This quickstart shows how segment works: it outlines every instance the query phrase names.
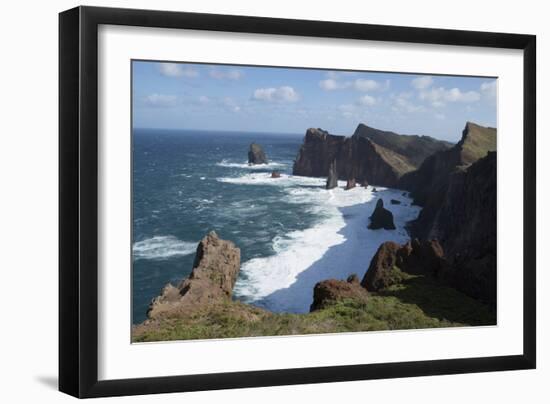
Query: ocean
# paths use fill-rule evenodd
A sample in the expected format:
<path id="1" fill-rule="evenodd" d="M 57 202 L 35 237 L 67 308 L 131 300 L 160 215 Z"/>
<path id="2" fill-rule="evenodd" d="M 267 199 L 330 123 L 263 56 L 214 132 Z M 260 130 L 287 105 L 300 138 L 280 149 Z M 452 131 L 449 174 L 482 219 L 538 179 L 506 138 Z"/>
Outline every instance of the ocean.
<path id="1" fill-rule="evenodd" d="M 328 191 L 324 189 L 325 179 L 292 176 L 292 165 L 305 135 L 145 129 L 135 129 L 133 133 L 132 227 L 132 307 L 134 324 L 145 320 L 148 304 L 168 282 L 176 284 L 191 273 L 197 243 L 211 230 L 215 230 L 221 238 L 233 241 L 241 250 L 241 270 L 234 291 L 234 298 L 277 312 L 303 313 L 309 311 L 315 282 L 330 278 L 344 279 L 354 273 L 362 278 L 378 246 L 385 241 L 405 242 L 408 238 L 405 226 L 407 222 L 417 217 L 420 207 L 410 205 L 411 201 L 403 191 L 373 186 L 344 191 L 342 181 L 339 188 Z M 385 206 L 393 211 L 396 230 L 367 230 L 368 219 L 378 198 L 384 198 Z M 257 166 L 247 166 L 248 147 L 253 141 L 263 146 L 270 164 Z M 270 178 L 273 170 L 281 172 L 281 178 Z M 390 199 L 401 200 L 401 205 L 390 205 Z"/>

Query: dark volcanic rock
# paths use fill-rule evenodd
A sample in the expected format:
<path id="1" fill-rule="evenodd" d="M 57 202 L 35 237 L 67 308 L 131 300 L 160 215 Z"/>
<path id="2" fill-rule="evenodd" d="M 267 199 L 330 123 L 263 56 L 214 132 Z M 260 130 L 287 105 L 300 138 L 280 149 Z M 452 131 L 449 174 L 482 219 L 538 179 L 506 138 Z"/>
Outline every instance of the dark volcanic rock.
<path id="1" fill-rule="evenodd" d="M 354 178 L 350 178 L 352 179 L 348 179 L 346 185 L 345 190 L 349 190 L 355 188 L 356 186 L 356 182 Z"/>
<path id="2" fill-rule="evenodd" d="M 473 297 L 482 300 L 495 307 L 496 303 L 496 154 L 496 129 L 484 127 L 468 122 L 463 132 L 461 141 L 451 149 L 435 154 L 427 159 L 417 171 L 404 175 L 400 181 L 400 186 L 410 191 L 415 202 L 423 207 L 417 219 L 410 223 L 411 236 L 421 239 L 438 238 L 445 251 L 450 267 L 447 279 L 452 286 Z"/>
<path id="3" fill-rule="evenodd" d="M 375 209 L 373 213 L 370 217 L 371 222 L 367 228 L 374 230 L 384 228 L 382 229 L 391 230 L 396 229 L 393 221 L 393 216 L 392 212 L 384 208 L 382 199 L 378 199 Z"/>
<path id="4" fill-rule="evenodd" d="M 482 300 L 494 307 L 496 303 L 496 287 L 497 201 L 497 161 L 496 152 L 492 152 L 472 165 L 468 169 L 455 172 L 450 179 L 448 189 L 443 200 L 437 217 L 429 231 L 429 235 L 440 239 L 454 270 L 450 278 L 451 285 L 471 296 Z"/>
<path id="5" fill-rule="evenodd" d="M 280 178 L 281 176 L 280 172 L 276 171 L 273 171 L 271 174 L 271 178 Z"/>
<path id="6" fill-rule="evenodd" d="M 334 302 L 350 299 L 361 302 L 366 303 L 368 298 L 367 290 L 361 286 L 356 275 L 352 275 L 345 281 L 330 279 L 319 282 L 315 285 L 314 290 L 313 302 L 310 308 L 310 312 L 321 309 Z"/>
<path id="7" fill-rule="evenodd" d="M 333 161 L 330 165 L 328 171 L 326 186 L 327 190 L 335 188 L 338 186 L 338 176 L 337 172 L 336 161 Z"/>
<path id="8" fill-rule="evenodd" d="M 423 239 L 432 238 L 431 230 L 439 216 L 439 211 L 444 201 L 453 173 L 463 171 L 474 162 L 487 155 L 488 152 L 496 150 L 496 129 L 484 127 L 468 122 L 463 132 L 461 141 L 452 148 L 435 154 L 426 159 L 419 169 L 405 175 L 400 179 L 398 187 L 409 191 L 414 203 L 423 207 L 419 217 L 411 225 L 412 236 Z"/>
<path id="9" fill-rule="evenodd" d="M 391 132 L 380 131 L 360 125 L 353 136 L 349 137 L 332 135 L 323 130 L 311 128 L 307 130 L 306 135 L 293 167 L 293 174 L 298 175 L 318 177 L 325 177 L 330 165 L 336 159 L 339 179 L 346 180 L 353 177 L 360 183 L 368 182 L 375 183 L 385 186 L 395 186 L 401 176 L 408 172 L 415 170 L 418 166 L 419 162 L 435 150 L 441 150 L 448 147 L 447 143 L 425 137 L 398 135 Z M 415 150 L 414 156 L 409 152 L 407 147 Z M 366 132 L 361 128 L 367 128 L 371 130 Z"/>
<path id="10" fill-rule="evenodd" d="M 354 136 L 368 138 L 379 145 L 395 152 L 407 158 L 412 165 L 418 166 L 429 156 L 435 153 L 453 147 L 452 143 L 435 139 L 429 136 L 407 135 L 402 135 L 389 131 L 385 131 L 376 129 L 360 123 L 354 132 Z"/>
<path id="11" fill-rule="evenodd" d="M 250 146 L 248 153 L 248 163 L 252 165 L 261 164 L 267 164 L 268 162 L 267 157 L 264 151 L 260 145 L 253 142 Z"/>
<path id="12" fill-rule="evenodd" d="M 240 267 L 240 250 L 231 242 L 220 239 L 213 230 L 204 238 L 200 242 L 197 249 L 191 274 L 176 287 L 170 284 L 166 285 L 159 296 L 154 299 L 149 306 L 147 316 L 151 318 L 177 315 L 178 312 L 194 310 L 208 304 L 217 303 L 223 301 L 231 301 L 232 293 Z"/>
<path id="13" fill-rule="evenodd" d="M 400 205 L 401 203 L 401 201 L 393 199 L 392 200 L 391 198 L 390 203 L 396 205 Z"/>
<path id="14" fill-rule="evenodd" d="M 373 258 L 363 279 L 361 285 L 371 291 L 377 291 L 402 281 L 402 272 L 413 274 L 419 274 L 428 275 L 440 278 L 446 273 L 448 266 L 443 254 L 443 250 L 436 240 L 422 241 L 414 240 L 402 245 L 390 241 L 381 244 Z"/>

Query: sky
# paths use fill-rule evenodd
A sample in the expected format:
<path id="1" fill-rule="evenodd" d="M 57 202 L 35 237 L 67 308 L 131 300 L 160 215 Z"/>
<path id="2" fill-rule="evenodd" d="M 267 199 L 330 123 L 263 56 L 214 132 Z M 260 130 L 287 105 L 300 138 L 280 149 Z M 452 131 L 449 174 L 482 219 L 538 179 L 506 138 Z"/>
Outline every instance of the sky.
<path id="1" fill-rule="evenodd" d="M 133 128 L 185 129 L 304 134 L 308 127 L 321 128 L 337 135 L 352 135 L 359 122 L 378 129 L 405 134 L 427 135 L 453 142 L 459 140 L 467 120 L 486 126 L 496 127 L 496 100 L 497 80 L 493 78 L 394 73 L 359 72 L 313 69 L 137 61 L 132 61 L 133 76 Z"/>

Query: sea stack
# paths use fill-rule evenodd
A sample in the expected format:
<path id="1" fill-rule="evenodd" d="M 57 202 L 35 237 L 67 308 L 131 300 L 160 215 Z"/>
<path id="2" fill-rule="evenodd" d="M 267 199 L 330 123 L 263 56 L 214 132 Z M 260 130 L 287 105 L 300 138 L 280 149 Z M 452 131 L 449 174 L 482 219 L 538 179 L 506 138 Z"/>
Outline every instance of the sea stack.
<path id="1" fill-rule="evenodd" d="M 249 148 L 248 155 L 248 164 L 250 165 L 267 164 L 268 162 L 267 157 L 263 149 L 260 145 L 255 143 L 251 143 Z"/>
<path id="2" fill-rule="evenodd" d="M 382 199 L 378 199 L 375 209 L 372 215 L 370 216 L 371 222 L 367 228 L 375 230 L 382 228 L 388 230 L 393 230 L 396 228 L 394 224 L 392 212 L 384 208 L 383 201 Z"/>
<path id="3" fill-rule="evenodd" d="M 332 161 L 332 162 L 329 167 L 326 185 L 327 190 L 335 188 L 338 186 L 338 175 L 336 165 L 336 160 Z"/>

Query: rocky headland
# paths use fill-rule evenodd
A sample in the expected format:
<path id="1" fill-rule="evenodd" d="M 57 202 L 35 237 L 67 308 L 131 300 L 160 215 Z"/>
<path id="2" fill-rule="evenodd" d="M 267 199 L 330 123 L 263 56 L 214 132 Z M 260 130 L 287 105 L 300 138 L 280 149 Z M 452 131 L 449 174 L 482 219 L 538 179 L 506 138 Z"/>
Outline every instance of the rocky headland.
<path id="1" fill-rule="evenodd" d="M 330 165 L 335 161 L 338 179 L 345 180 L 354 179 L 360 183 L 373 183 L 381 186 L 396 187 L 400 178 L 405 174 L 418 168 L 427 157 L 436 152 L 448 149 L 452 145 L 447 142 L 437 140 L 427 136 L 414 136 L 400 135 L 392 132 L 382 131 L 360 124 L 351 137 L 333 135 L 321 129 L 310 128 L 306 132 L 303 144 L 299 151 L 293 167 L 293 175 L 320 177 L 328 177 Z"/>
<path id="2" fill-rule="evenodd" d="M 473 297 L 481 299 L 494 307 L 496 303 L 496 214 L 497 182 L 496 129 L 481 126 L 468 121 L 463 131 L 461 140 L 451 149 L 436 153 L 425 160 L 419 169 L 402 177 L 398 187 L 409 191 L 415 203 L 423 207 L 418 218 L 410 224 L 411 236 L 420 239 L 438 239 L 454 269 L 450 282 L 456 287 Z"/>

